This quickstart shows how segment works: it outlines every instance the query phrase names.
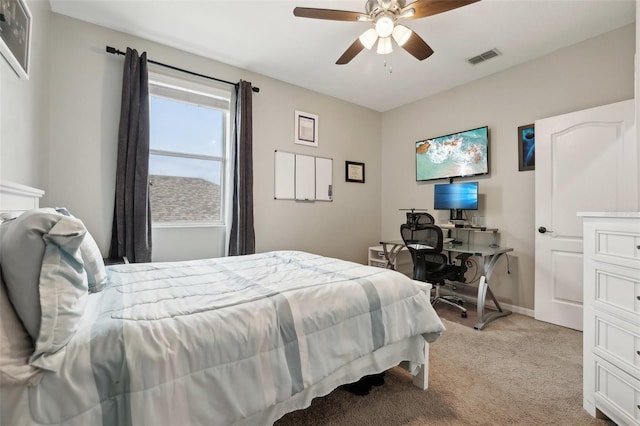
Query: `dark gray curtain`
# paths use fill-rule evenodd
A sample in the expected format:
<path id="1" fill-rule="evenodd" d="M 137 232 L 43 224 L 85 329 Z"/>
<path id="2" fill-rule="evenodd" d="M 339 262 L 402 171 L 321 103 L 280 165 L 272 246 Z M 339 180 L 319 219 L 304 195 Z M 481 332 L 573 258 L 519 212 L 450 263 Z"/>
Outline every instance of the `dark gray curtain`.
<path id="1" fill-rule="evenodd" d="M 233 213 L 229 244 L 229 255 L 243 255 L 255 253 L 255 240 L 253 206 L 253 179 L 252 156 L 252 83 L 241 80 L 236 86 L 236 97 L 234 165 L 233 209 Z"/>
<path id="2" fill-rule="evenodd" d="M 140 56 L 137 51 L 127 48 L 124 66 L 121 111 L 118 139 L 118 149 L 114 213 L 109 258 L 121 258 L 125 256 L 132 262 L 151 262 L 151 219 L 149 193 L 149 101 L 148 76 L 146 51 Z"/>

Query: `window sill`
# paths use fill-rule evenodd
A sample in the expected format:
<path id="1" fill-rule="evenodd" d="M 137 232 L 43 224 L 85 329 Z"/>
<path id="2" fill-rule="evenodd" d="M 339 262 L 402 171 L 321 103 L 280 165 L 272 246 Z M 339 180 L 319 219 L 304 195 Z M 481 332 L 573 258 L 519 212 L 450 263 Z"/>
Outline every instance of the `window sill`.
<path id="1" fill-rule="evenodd" d="M 219 222 L 153 222 L 151 228 L 156 229 L 181 228 L 224 228 L 227 226 L 223 223 Z"/>

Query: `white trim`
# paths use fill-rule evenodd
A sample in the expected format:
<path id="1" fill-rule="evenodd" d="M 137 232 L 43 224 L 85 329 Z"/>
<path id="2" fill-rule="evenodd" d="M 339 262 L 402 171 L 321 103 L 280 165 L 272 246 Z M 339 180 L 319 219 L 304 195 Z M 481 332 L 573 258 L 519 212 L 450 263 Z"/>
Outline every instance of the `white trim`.
<path id="1" fill-rule="evenodd" d="M 11 182 L 5 181 L 0 184 L 0 193 L 4 194 L 6 193 L 10 193 L 18 195 L 31 196 L 40 198 L 44 195 L 44 191 L 39 189 Z"/>
<path id="2" fill-rule="evenodd" d="M 172 157 L 176 157 L 190 159 L 195 159 L 209 161 L 217 161 L 222 163 L 225 161 L 224 157 L 199 154 L 193 154 L 181 152 L 169 151 L 164 150 L 150 149 L 149 151 L 149 155 L 154 155 Z"/>
<path id="3" fill-rule="evenodd" d="M 221 222 L 206 222 L 201 222 L 152 222 L 152 228 L 213 228 L 226 228 L 225 224 Z"/>
<path id="4" fill-rule="evenodd" d="M 522 307 L 508 304 L 504 303 L 501 303 L 501 305 L 504 309 L 512 311 L 513 313 L 517 313 L 523 315 L 533 318 L 534 318 L 534 310 L 532 309 Z"/>
<path id="5" fill-rule="evenodd" d="M 166 88 L 183 93 L 189 93 L 211 99 L 211 103 L 207 102 L 210 106 L 220 108 L 216 101 L 225 104 L 228 109 L 231 103 L 230 100 L 233 89 L 214 83 L 204 84 L 196 82 L 190 79 L 174 77 L 160 72 L 149 71 L 150 93 L 154 95 L 153 86 Z M 156 96 L 165 97 L 160 94 L 156 94 Z M 172 96 L 171 99 L 177 99 Z"/>
<path id="6" fill-rule="evenodd" d="M 44 195 L 44 191 L 39 189 L 11 182 L 0 182 L 0 210 L 7 212 L 20 212 L 39 207 L 39 200 Z"/>

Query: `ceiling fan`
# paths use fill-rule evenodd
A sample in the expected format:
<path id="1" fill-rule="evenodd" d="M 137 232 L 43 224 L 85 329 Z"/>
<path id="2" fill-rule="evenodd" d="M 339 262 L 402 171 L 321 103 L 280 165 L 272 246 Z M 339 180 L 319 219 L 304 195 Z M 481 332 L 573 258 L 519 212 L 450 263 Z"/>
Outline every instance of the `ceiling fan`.
<path id="1" fill-rule="evenodd" d="M 342 21 L 370 22 L 374 25 L 357 38 L 335 63 L 340 65 L 349 63 L 354 57 L 364 49 L 370 49 L 377 43 L 376 53 L 387 54 L 392 52 L 392 39 L 400 46 L 419 60 L 424 60 L 433 54 L 433 50 L 423 39 L 410 29 L 397 23 L 398 21 L 416 19 L 434 15 L 474 3 L 480 0 L 418 0 L 406 5 L 406 0 L 367 0 L 365 7 L 365 13 L 339 10 L 299 7 L 294 8 L 293 14 L 297 17 Z"/>

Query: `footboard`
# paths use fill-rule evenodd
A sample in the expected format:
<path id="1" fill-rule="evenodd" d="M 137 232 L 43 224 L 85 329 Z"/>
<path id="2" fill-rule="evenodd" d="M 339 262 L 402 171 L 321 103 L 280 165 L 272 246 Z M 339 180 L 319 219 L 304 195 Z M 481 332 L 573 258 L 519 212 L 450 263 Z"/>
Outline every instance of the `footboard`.
<path id="1" fill-rule="evenodd" d="M 429 355 L 429 344 L 425 341 L 424 345 L 423 356 L 423 362 L 419 363 L 406 361 L 401 363 L 400 366 L 410 373 L 413 377 L 413 384 L 417 387 L 423 390 L 428 389 Z"/>
<path id="2" fill-rule="evenodd" d="M 400 365 L 409 372 L 413 377 L 413 384 L 420 389 L 425 390 L 428 388 L 428 377 L 429 355 L 429 343 L 425 341 L 424 344 L 423 355 L 423 359 L 422 363 L 408 362 L 404 362 Z M 432 287 L 430 283 L 423 282 L 414 280 L 414 283 L 420 286 L 424 292 L 430 294 Z"/>

